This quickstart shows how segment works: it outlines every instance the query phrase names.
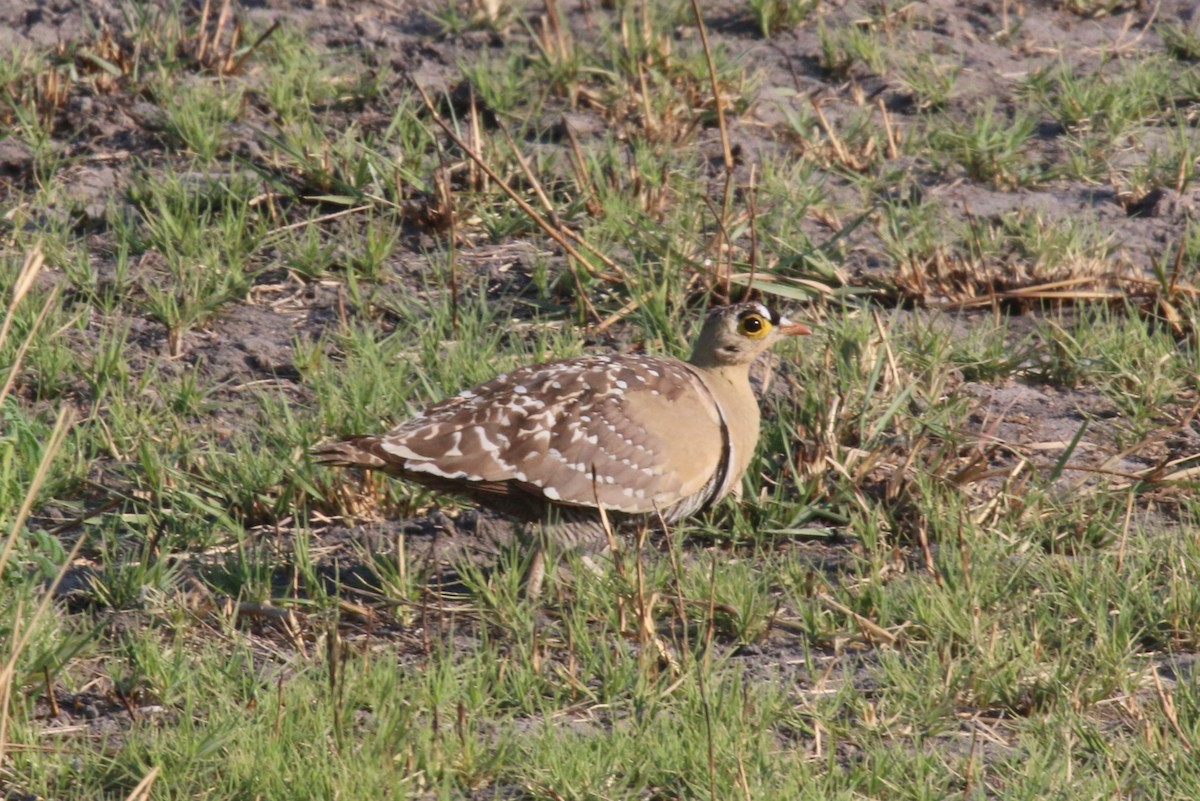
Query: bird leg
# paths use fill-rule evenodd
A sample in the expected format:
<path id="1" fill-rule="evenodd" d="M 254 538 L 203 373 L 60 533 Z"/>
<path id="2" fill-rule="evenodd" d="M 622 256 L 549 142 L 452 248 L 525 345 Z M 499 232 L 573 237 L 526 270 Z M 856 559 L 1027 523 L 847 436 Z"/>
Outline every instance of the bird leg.
<path id="1" fill-rule="evenodd" d="M 456 542 L 460 537 L 460 531 L 455 521 L 444 513 L 439 506 L 434 506 L 430 511 L 427 516 L 430 522 L 435 528 L 435 530 L 440 529 L 447 537 Z"/>
<path id="2" fill-rule="evenodd" d="M 542 593 L 549 563 L 551 567 L 558 562 L 560 554 L 554 543 L 546 522 L 524 524 L 516 532 L 516 544 L 520 547 L 520 552 L 528 556 L 528 561 L 522 576 L 521 585 L 524 597 L 536 601 Z"/>
<path id="3" fill-rule="evenodd" d="M 558 514 L 551 514 L 541 524 L 536 524 L 525 530 L 524 544 L 530 554 L 530 560 L 524 574 L 522 583 L 525 597 L 535 599 L 540 596 L 548 570 L 567 571 L 562 558 L 569 552 L 577 555 L 583 568 L 597 577 L 604 574 L 602 562 L 613 557 L 608 540 L 600 534 L 601 528 L 595 521 L 587 517 L 566 521 Z"/>
<path id="4" fill-rule="evenodd" d="M 525 597 L 536 601 L 541 595 L 546 573 L 546 551 L 544 545 L 538 544 L 535 548 L 528 566 L 523 577 L 522 584 L 524 588 Z"/>

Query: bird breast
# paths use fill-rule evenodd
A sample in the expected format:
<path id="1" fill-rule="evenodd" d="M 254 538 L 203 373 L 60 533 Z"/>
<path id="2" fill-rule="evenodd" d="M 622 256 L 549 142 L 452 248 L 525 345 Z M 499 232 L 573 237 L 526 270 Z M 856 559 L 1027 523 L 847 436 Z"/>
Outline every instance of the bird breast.
<path id="1" fill-rule="evenodd" d="M 753 457 L 759 437 L 761 417 L 757 399 L 749 382 L 748 365 L 736 365 L 731 367 L 697 371 L 701 380 L 721 411 L 728 451 L 727 468 L 723 483 L 714 493 L 714 501 L 736 490 Z"/>

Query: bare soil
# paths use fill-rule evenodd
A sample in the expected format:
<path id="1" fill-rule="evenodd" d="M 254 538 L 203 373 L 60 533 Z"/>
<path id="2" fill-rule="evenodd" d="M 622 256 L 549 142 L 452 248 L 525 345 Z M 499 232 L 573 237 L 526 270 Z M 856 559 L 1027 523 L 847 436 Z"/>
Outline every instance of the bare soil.
<path id="1" fill-rule="evenodd" d="M 1102 52 L 1164 48 L 1152 23 L 1171 19 L 1190 24 L 1196 7 L 1191 2 L 1129 3 L 1112 16 L 1086 20 L 1053 2 L 937 1 L 908 3 L 904 11 L 926 21 L 896 43 L 956 55 L 964 68 L 949 106 L 966 114 L 992 100 L 1009 103 L 1021 79 L 1048 65 L 1096 61 Z M 135 370 L 153 365 L 165 373 L 196 370 L 215 389 L 215 412 L 231 437 L 243 426 L 253 394 L 268 386 L 300 407 L 314 402 L 293 364 L 296 340 L 316 337 L 337 325 L 346 301 L 335 284 L 298 284 L 268 254 L 249 297 L 224 309 L 217 323 L 185 334 L 177 357 L 171 354 L 166 330 L 155 321 L 130 315 L 128 350 Z M 389 106 L 413 77 L 434 94 L 456 93 L 459 63 L 505 46 L 503 37 L 482 32 L 444 38 L 418 5 L 408 0 L 325 2 L 242 2 L 241 13 L 262 29 L 279 19 L 304 31 L 305 38 L 370 72 L 391 69 L 396 81 L 374 104 L 339 110 L 347 122 L 368 129 L 386 124 Z M 1120 197 L 1112 187 L 1071 180 L 1004 191 L 970 180 L 961 170 L 913 157 L 897 160 L 896 192 L 940 197 L 949 220 L 992 217 L 1016 209 L 1088 221 L 1111 235 L 1119 263 L 1145 273 L 1178 243 L 1200 204 L 1200 189 L 1160 190 L 1141 198 Z M 37 211 L 48 218 L 68 220 L 88 237 L 91 264 L 102 280 L 112 275 L 115 256 L 104 221 L 114 214 L 135 214 L 128 193 L 139 173 L 182 168 L 166 145 L 157 109 L 134 95 L 73 96 L 55 122 L 54 145 L 69 165 L 58 178 L 67 188 L 56 205 Z M 762 77 L 757 101 L 749 112 L 730 121 L 742 172 L 767 155 L 792 153 L 796 143 L 780 133 L 786 108 L 808 106 L 810 96 L 819 96 L 832 123 L 859 111 L 852 94 L 861 92 L 887 107 L 901 137 L 921 113 L 910 91 L 892 81 L 865 74 L 834 81 L 818 66 L 819 36 L 810 24 L 765 41 L 740 3 L 705 3 L 714 46 L 742 55 Z M 1077 460 L 1103 462 L 1114 448 L 1104 423 L 1116 414 L 1107 400 L 1094 390 L 1009 381 L 998 383 L 965 382 L 959 389 L 979 408 L 974 420 L 981 431 L 1003 416 L 994 436 L 1013 442 L 1044 443 L 1048 461 L 1062 453 L 1085 417 L 1096 421 L 1076 452 Z M 354 527 L 333 523 L 318 532 L 312 550 L 320 565 L 343 580 L 366 570 L 364 554 L 389 552 L 401 531 L 407 537 L 409 559 L 447 567 L 466 554 L 492 558 L 496 549 L 479 541 L 469 520 L 447 527 L 437 516 Z M 0 49 L 53 47 L 105 26 L 119 33 L 124 23 L 117 3 L 58 0 L 0 0 Z M 527 285 L 533 264 L 527 242 L 507 242 L 463 252 L 464 263 L 484 277 L 499 304 Z M 750 674 L 803 682 L 792 637 L 779 629 L 765 642 L 734 654 Z M 417 225 L 400 240 L 387 265 L 398 296 L 414 291 L 435 242 Z M 844 267 L 852 282 L 875 285 L 894 269 L 881 255 L 881 242 L 867 225 L 849 234 Z M 33 152 L 16 140 L 0 137 L 0 210 L 37 182 Z M 130 715 L 129 707 L 83 694 L 58 700 L 57 722 L 96 727 L 105 719 Z M 262 153 L 266 121 L 253 102 L 233 130 L 233 151 L 252 161 Z M 835 536 L 827 543 L 797 543 L 794 553 L 820 571 L 834 571 L 856 544 Z M 567 21 L 583 42 L 592 27 L 610 23 L 608 12 L 573 0 L 564 3 Z M 862 212 L 862 200 L 846 178 L 830 171 L 824 185 L 846 219 Z M 562 108 L 584 147 L 601 136 L 607 124 L 592 110 Z M 1064 131 L 1044 124 L 1036 133 L 1033 160 L 1051 164 L 1062 157 Z M 834 2 L 822 5 L 829 24 L 860 18 L 867 4 Z M 1126 473 L 1142 470 L 1170 454 L 1142 452 L 1107 466 Z M 1022 18 L 1012 44 L 996 43 L 1002 5 Z M 701 131 L 698 158 L 719 162 L 721 145 L 715 127 Z M 846 659 L 845 680 L 866 681 L 865 654 L 828 655 L 828 660 Z M 926 310 L 912 313 L 937 317 L 953 328 L 973 325 L 973 314 Z M 807 217 L 800 225 L 818 242 L 835 233 L 827 222 Z M 1181 452 L 1200 451 L 1200 435 L 1191 430 L 1170 446 Z M 67 595 L 86 591 L 86 580 L 67 582 Z M 99 334 L 95 326 L 82 334 L 84 352 Z M 598 344 L 621 346 L 620 327 Z M 396 636 L 383 624 L 372 628 L 372 636 Z M 537 146 L 562 149 L 566 143 L 548 142 Z M 345 223 L 344 236 L 354 237 L 353 223 Z M 264 544 L 271 540 L 270 526 L 261 530 Z M 136 714 L 150 714 L 151 698 Z M 230 162 L 228 175 L 243 169 Z M 971 742 L 968 732 L 955 747 Z"/>

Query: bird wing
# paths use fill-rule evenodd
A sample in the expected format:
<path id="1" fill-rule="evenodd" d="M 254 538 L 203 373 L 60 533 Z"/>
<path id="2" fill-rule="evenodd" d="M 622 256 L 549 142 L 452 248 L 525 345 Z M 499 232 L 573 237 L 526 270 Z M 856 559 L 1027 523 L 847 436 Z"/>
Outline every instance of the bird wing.
<path id="1" fill-rule="evenodd" d="M 606 509 L 629 513 L 663 511 L 709 487 L 727 458 L 726 432 L 717 404 L 697 376 L 684 363 L 662 357 L 624 355 L 583 357 L 521 368 L 437 404 L 378 439 L 371 451 L 395 473 L 445 489 L 448 480 L 481 491 L 517 492 L 556 503 L 594 508 L 598 499 Z"/>

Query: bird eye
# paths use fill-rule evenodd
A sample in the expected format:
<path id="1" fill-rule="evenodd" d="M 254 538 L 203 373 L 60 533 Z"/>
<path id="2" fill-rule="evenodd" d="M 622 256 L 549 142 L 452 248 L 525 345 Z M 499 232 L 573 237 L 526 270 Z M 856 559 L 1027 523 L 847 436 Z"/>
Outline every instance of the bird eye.
<path id="1" fill-rule="evenodd" d="M 760 338 L 766 335 L 770 327 L 770 323 L 760 315 L 752 313 L 741 318 L 739 322 L 739 332 L 751 338 Z"/>

